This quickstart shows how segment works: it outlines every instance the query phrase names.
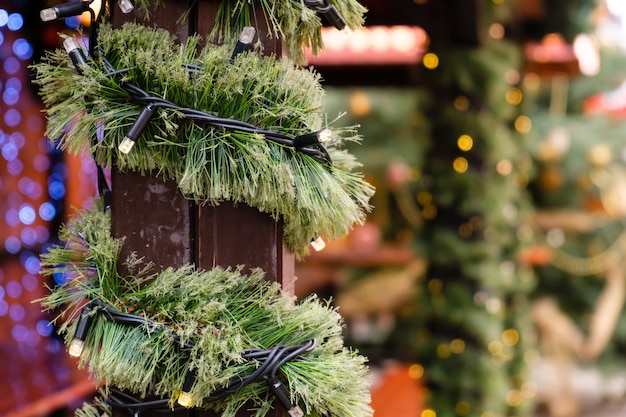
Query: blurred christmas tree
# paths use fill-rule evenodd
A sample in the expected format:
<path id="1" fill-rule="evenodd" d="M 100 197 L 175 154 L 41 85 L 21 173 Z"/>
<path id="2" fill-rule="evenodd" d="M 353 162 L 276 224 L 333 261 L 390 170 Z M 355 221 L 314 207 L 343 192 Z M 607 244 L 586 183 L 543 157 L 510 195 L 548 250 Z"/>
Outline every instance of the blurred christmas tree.
<path id="1" fill-rule="evenodd" d="M 373 358 L 389 356 L 412 362 L 411 375 L 422 376 L 428 390 L 423 416 L 519 416 L 531 414 L 536 402 L 546 403 L 550 415 L 573 415 L 581 409 L 581 398 L 623 396 L 623 384 L 610 376 L 620 372 L 626 337 L 626 326 L 622 316 L 625 283 L 623 278 L 624 220 L 626 213 L 626 151 L 622 138 L 626 102 L 623 51 L 601 49 L 602 72 L 593 76 L 581 76 L 580 68 L 594 59 L 576 60 L 571 42 L 589 23 L 589 11 L 596 1 L 556 2 L 521 2 L 479 1 L 479 42 L 441 45 L 434 37 L 423 60 L 422 77 L 413 91 L 353 90 L 347 100 L 343 91 L 329 92 L 329 107 L 350 108 L 350 122 L 363 124 L 362 134 L 368 139 L 361 158 L 377 186 L 376 207 L 370 220 L 378 225 L 385 241 L 408 242 L 428 265 L 426 272 L 414 265 L 352 269 L 354 279 L 341 288 L 337 303 L 346 302 L 352 336 Z M 597 382 L 582 393 L 575 391 L 577 372 L 592 369 Z M 353 309 L 356 300 L 363 301 L 366 293 L 377 301 L 378 309 Z M 558 48 L 552 62 L 540 62 L 532 53 Z M 540 13 L 517 14 L 532 4 L 539 5 Z M 558 382 L 551 387 L 546 375 Z"/>

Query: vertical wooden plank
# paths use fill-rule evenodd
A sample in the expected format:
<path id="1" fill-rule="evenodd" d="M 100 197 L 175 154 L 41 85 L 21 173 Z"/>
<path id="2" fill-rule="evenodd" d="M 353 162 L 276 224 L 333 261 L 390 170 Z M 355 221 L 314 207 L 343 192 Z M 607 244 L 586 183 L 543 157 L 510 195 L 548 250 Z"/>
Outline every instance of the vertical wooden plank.
<path id="1" fill-rule="evenodd" d="M 282 222 L 277 222 L 268 215 L 244 204 L 235 205 L 231 202 L 225 202 L 217 206 L 201 206 L 198 211 L 197 234 L 198 245 L 197 262 L 198 267 L 204 269 L 210 269 L 218 265 L 223 266 L 245 265 L 247 269 L 261 267 L 266 273 L 266 279 L 290 286 L 293 276 L 294 255 L 283 248 L 283 227 Z"/>
<path id="2" fill-rule="evenodd" d="M 134 173 L 121 173 L 114 169 L 112 173 L 112 232 L 115 237 L 126 237 L 122 259 L 132 251 L 161 268 L 192 263 L 202 269 L 210 269 L 216 266 L 229 267 L 244 265 L 248 268 L 260 268 L 266 271 L 266 279 L 283 284 L 286 289 L 292 288 L 295 265 L 294 255 L 284 247 L 282 223 L 276 221 L 270 216 L 244 204 L 234 205 L 227 201 L 217 206 L 199 206 L 183 197 L 174 182 Z M 181 2 L 167 1 L 161 6 L 152 8 L 149 22 L 138 10 L 124 16 L 118 9 L 112 15 L 113 27 L 119 27 L 127 22 L 147 23 L 164 28 L 176 35 L 181 43 L 196 31 L 205 39 L 213 28 L 219 2 L 204 0 L 195 2 Z M 281 41 L 271 34 L 260 11 L 254 19 L 258 35 L 264 45 L 264 54 L 280 56 L 282 49 Z M 192 12 L 187 12 L 192 3 Z M 182 16 L 188 17 L 181 21 Z"/>
<path id="3" fill-rule="evenodd" d="M 169 266 L 178 267 L 195 262 L 195 227 L 195 205 L 183 197 L 175 182 L 133 172 L 123 173 L 113 169 L 111 177 L 113 191 L 111 195 L 112 229 L 113 236 L 126 238 L 120 255 L 123 260 L 132 252 L 148 261 L 153 262 L 158 269 L 162 270 Z"/>
<path id="4" fill-rule="evenodd" d="M 196 30 L 196 17 L 194 4 L 194 0 L 179 0 L 175 1 L 162 1 L 160 5 L 151 7 L 148 18 L 141 9 L 136 7 L 133 11 L 127 14 L 122 13 L 118 7 L 114 3 L 111 12 L 111 22 L 114 28 L 120 28 L 124 23 L 133 22 L 150 26 L 154 26 L 166 29 L 170 33 L 175 34 L 179 42 L 185 42 L 191 34 L 194 34 Z M 188 13 L 191 8 L 192 12 Z"/>

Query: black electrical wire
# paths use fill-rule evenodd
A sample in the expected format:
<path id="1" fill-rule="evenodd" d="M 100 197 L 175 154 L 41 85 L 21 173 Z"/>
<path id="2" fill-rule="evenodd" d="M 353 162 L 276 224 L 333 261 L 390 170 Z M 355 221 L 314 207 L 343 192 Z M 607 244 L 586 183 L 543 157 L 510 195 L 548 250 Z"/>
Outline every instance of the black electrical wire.
<path id="1" fill-rule="evenodd" d="M 130 98 L 135 101 L 146 105 L 151 104 L 157 107 L 171 109 L 180 113 L 184 118 L 198 122 L 203 123 L 212 127 L 238 131 L 247 133 L 263 135 L 266 139 L 275 143 L 292 148 L 297 151 L 307 155 L 321 162 L 331 164 L 330 156 L 324 145 L 320 143 L 314 146 L 298 147 L 294 147 L 294 137 L 278 132 L 267 130 L 245 122 L 234 119 L 219 117 L 206 112 L 177 105 L 163 98 L 151 95 L 136 85 L 126 82 L 121 82 L 121 87 L 129 94 Z M 106 57 L 102 56 L 101 59 L 104 66 L 108 71 L 107 76 L 116 76 L 128 73 L 128 69 L 117 70 Z M 185 68 L 193 72 L 199 72 L 203 71 L 202 67 L 185 63 Z"/>

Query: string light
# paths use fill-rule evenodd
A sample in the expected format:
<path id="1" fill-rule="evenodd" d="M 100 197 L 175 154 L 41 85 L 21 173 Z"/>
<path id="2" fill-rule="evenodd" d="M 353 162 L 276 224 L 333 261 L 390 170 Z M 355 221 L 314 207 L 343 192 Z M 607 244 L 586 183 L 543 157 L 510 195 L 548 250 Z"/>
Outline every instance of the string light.
<path id="1" fill-rule="evenodd" d="M 82 310 L 77 322 L 73 338 L 69 347 L 69 355 L 73 357 L 81 357 L 83 350 L 85 341 L 90 327 L 94 317 L 92 304 L 88 303 Z"/>
<path id="2" fill-rule="evenodd" d="M 281 366 L 288 362 L 295 360 L 303 354 L 313 351 L 317 340 L 313 339 L 308 342 L 298 345 L 279 345 L 269 349 L 247 348 L 241 355 L 244 360 L 255 361 L 259 366 L 248 376 L 238 376 L 227 386 L 212 392 L 203 400 L 208 401 L 216 401 L 239 390 L 245 386 L 261 379 L 265 379 L 268 383 L 270 389 L 292 417 L 301 417 L 305 414 L 298 405 L 291 402 L 289 391 L 277 375 Z M 105 320 L 135 327 L 143 327 L 147 332 L 163 331 L 163 325 L 145 317 L 122 312 L 113 307 L 98 300 L 93 300 L 84 307 L 78 319 L 74 336 L 69 349 L 71 356 L 80 357 L 92 322 L 96 314 L 100 314 Z M 170 409 L 169 400 L 163 399 L 147 401 L 139 400 L 126 393 L 123 394 L 114 390 L 107 401 L 112 407 L 120 407 L 139 410 L 152 409 L 165 411 Z M 197 379 L 197 369 L 189 369 L 185 376 L 182 389 L 177 401 L 180 406 L 187 408 L 193 407 L 196 403 L 190 392 Z M 188 343 L 181 346 L 185 349 L 190 349 L 194 346 Z M 169 336 L 180 341 L 175 334 L 168 333 Z"/>
<path id="3" fill-rule="evenodd" d="M 131 0 L 118 0 L 118 5 L 121 10 L 124 14 L 127 14 L 134 10 L 134 5 Z"/>
<path id="4" fill-rule="evenodd" d="M 237 42 L 233 51 L 230 59 L 231 63 L 235 61 L 236 56 L 247 50 L 252 43 L 254 39 L 256 32 L 255 27 L 247 26 L 249 27 L 244 27 Z"/>
<path id="5" fill-rule="evenodd" d="M 294 138 L 293 143 L 294 147 L 299 148 L 313 145 L 326 143 L 332 139 L 332 131 L 329 129 L 324 129 L 317 132 L 313 132 L 298 136 Z"/>
<path id="6" fill-rule="evenodd" d="M 168 108 L 176 111 L 184 118 L 214 127 L 262 135 L 268 140 L 282 145 L 294 147 L 298 151 L 312 157 L 317 160 L 328 164 L 332 163 L 330 156 L 322 142 L 328 138 L 330 131 L 326 132 L 328 129 L 303 135 L 299 141 L 304 142 L 304 137 L 311 135 L 318 138 L 315 146 L 295 146 L 296 139 L 289 135 L 260 128 L 248 123 L 233 119 L 223 118 L 198 110 L 182 107 L 160 97 L 153 96 L 135 85 L 123 81 L 121 85 L 134 100 L 144 103 L 148 103 L 129 132 L 120 144 L 118 148 L 121 152 L 126 153 L 130 152 L 136 140 L 146 126 L 157 107 Z M 111 77 L 126 73 L 126 70 L 117 70 L 105 57 L 101 57 L 103 63 L 110 72 Z M 199 67 L 189 65 L 185 67 L 190 71 L 201 71 Z"/>
<path id="7" fill-rule="evenodd" d="M 336 29 L 340 30 L 345 29 L 346 23 L 343 17 L 332 4 L 330 4 L 323 0 L 304 0 L 305 5 L 310 8 L 314 10 L 318 13 L 326 17 L 327 19 Z"/>
<path id="8" fill-rule="evenodd" d="M 140 114 L 128 133 L 124 138 L 120 144 L 118 148 L 122 153 L 127 154 L 131 151 L 136 141 L 143 131 L 155 112 L 156 108 L 153 104 L 149 104 L 143 108 Z"/>
<path id="9" fill-rule="evenodd" d="M 185 377 L 183 385 L 182 390 L 177 400 L 178 404 L 186 408 L 190 408 L 194 405 L 194 401 L 192 396 L 191 396 L 190 392 L 196 380 L 197 376 L 195 369 L 189 369 Z"/>
<path id="10" fill-rule="evenodd" d="M 94 1 L 92 0 L 88 1 L 84 1 L 67 3 L 51 7 L 40 11 L 40 17 L 43 22 L 51 21 L 69 17 L 77 16 L 87 11 L 93 12 L 90 7 L 90 4 Z"/>
<path id="11" fill-rule="evenodd" d="M 88 65 L 87 58 L 84 52 L 80 46 L 75 39 L 70 37 L 64 40 L 63 45 L 69 56 L 77 72 L 82 75 L 83 73 L 83 67 Z"/>
<path id="12" fill-rule="evenodd" d="M 304 414 L 301 408 L 297 405 L 293 405 L 289 397 L 289 393 L 287 389 L 279 378 L 273 377 L 268 379 L 268 383 L 272 391 L 276 397 L 283 407 L 287 410 L 288 414 L 292 417 L 303 417 Z"/>
<path id="13" fill-rule="evenodd" d="M 318 252 L 323 250 L 324 249 L 326 245 L 325 241 L 321 237 L 317 237 L 311 241 L 311 246 L 312 246 L 314 250 Z"/>

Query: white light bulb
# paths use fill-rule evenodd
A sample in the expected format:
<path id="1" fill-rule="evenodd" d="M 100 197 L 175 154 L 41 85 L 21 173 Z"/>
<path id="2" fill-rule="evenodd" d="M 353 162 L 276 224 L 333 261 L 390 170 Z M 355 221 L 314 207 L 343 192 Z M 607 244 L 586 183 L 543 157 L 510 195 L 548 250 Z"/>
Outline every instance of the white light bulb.
<path id="1" fill-rule="evenodd" d="M 70 356 L 75 357 L 80 357 L 82 354 L 84 346 L 84 341 L 81 340 L 77 338 L 75 338 L 71 341 L 68 352 Z"/>

